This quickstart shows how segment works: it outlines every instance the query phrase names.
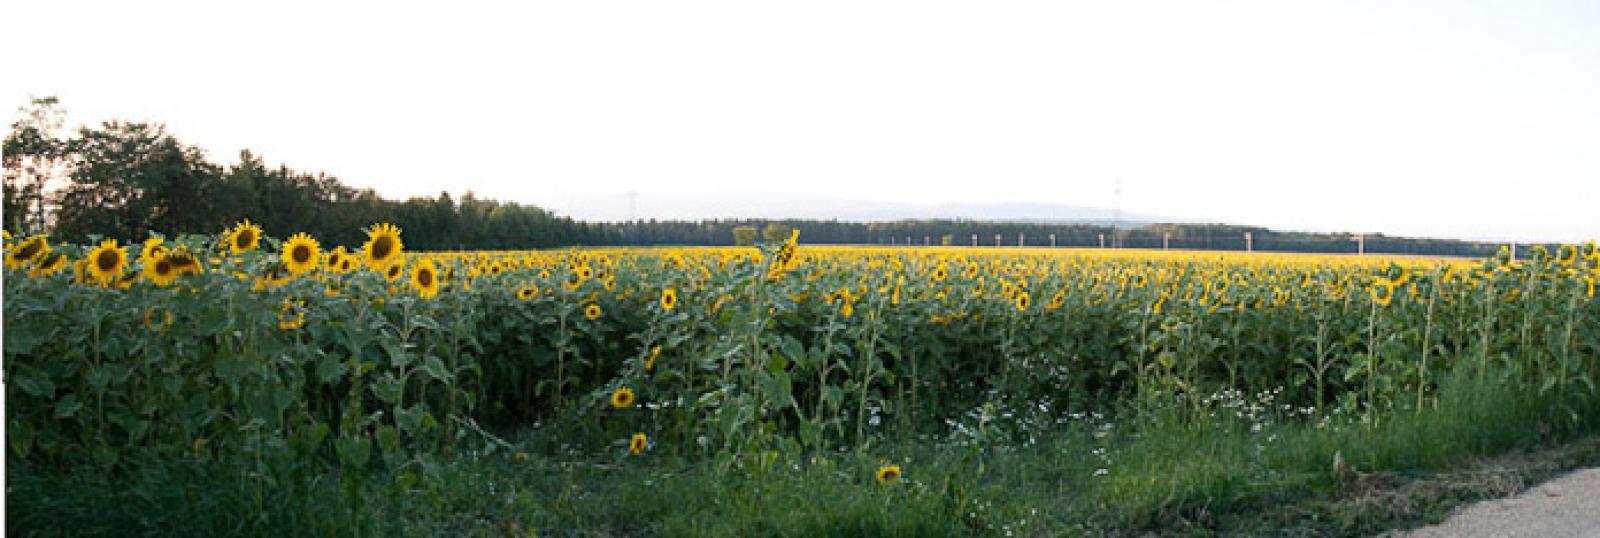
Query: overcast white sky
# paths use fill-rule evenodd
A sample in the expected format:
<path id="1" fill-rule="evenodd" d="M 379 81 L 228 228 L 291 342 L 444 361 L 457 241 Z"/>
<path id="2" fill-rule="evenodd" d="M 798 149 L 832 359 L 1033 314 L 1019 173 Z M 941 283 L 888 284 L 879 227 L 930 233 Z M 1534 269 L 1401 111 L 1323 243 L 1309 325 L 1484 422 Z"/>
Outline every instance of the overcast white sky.
<path id="1" fill-rule="evenodd" d="M 58 95 L 76 124 L 118 118 L 164 122 L 181 139 L 228 163 L 244 148 L 299 169 L 324 171 L 393 197 L 471 190 L 589 219 L 618 213 L 595 204 L 633 190 L 705 197 L 707 214 L 738 205 L 749 191 L 930 204 L 1027 202 L 1111 207 L 1116 178 L 1121 178 L 1124 211 L 1301 229 L 1374 231 L 1454 237 L 1574 240 L 1600 237 L 1600 1 L 1134 2 L 759 1 L 655 2 L 428 3 L 258 2 L 8 2 L 0 9 L 1 117 L 8 125 L 30 95 Z"/>

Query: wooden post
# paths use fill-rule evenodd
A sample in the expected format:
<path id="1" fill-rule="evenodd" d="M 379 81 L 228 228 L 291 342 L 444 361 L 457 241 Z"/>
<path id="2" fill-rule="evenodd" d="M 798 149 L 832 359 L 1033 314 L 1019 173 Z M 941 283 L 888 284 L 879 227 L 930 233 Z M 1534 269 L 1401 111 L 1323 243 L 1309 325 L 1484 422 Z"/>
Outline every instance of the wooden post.
<path id="1" fill-rule="evenodd" d="M 1105 248 L 1105 234 L 1103 233 L 1098 234 L 1099 244 L 1099 248 Z"/>
<path id="2" fill-rule="evenodd" d="M 1364 233 L 1362 233 L 1357 235 L 1358 251 L 1358 256 L 1364 256 L 1365 251 L 1364 244 Z"/>
<path id="3" fill-rule="evenodd" d="M 1025 247 L 1025 232 L 1019 232 L 1018 243 L 1018 247 Z"/>
<path id="4" fill-rule="evenodd" d="M 1244 237 L 1246 245 L 1246 252 L 1253 252 L 1253 240 L 1252 233 L 1248 231 L 1244 233 Z"/>
<path id="5" fill-rule="evenodd" d="M 1050 243 L 1052 248 L 1057 248 L 1057 238 L 1056 234 L 1052 233 L 1053 234 L 1049 234 Z"/>
<path id="6" fill-rule="evenodd" d="M 1170 250 L 1170 244 L 1171 232 L 1163 232 L 1163 250 Z"/>
<path id="7" fill-rule="evenodd" d="M 1509 246 L 1509 261 L 1514 262 L 1516 261 L 1517 243 L 1514 241 L 1512 241 Z"/>

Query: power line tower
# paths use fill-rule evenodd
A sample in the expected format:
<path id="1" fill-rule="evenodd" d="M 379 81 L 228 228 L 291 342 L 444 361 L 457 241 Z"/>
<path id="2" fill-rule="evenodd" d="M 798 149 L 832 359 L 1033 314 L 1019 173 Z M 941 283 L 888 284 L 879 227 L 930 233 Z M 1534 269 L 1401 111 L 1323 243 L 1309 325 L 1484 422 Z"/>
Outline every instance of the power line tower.
<path id="1" fill-rule="evenodd" d="M 1114 208 L 1112 228 L 1112 248 L 1121 248 L 1122 244 L 1121 239 L 1122 234 L 1120 230 L 1122 218 L 1122 179 L 1116 178 L 1114 188 Z"/>

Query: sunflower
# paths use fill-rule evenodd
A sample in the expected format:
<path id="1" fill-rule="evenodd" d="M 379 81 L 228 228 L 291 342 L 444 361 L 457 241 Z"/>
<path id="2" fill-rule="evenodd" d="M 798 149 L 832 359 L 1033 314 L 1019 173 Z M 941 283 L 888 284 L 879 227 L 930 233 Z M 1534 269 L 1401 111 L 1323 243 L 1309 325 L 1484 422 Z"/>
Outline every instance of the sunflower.
<path id="1" fill-rule="evenodd" d="M 14 246 L 6 255 L 4 264 L 7 269 L 20 269 L 25 267 L 42 254 L 49 253 L 51 249 L 44 235 L 35 235 Z"/>
<path id="2" fill-rule="evenodd" d="M 164 239 L 159 237 L 150 237 L 143 242 L 138 261 L 145 263 L 163 257 L 167 249 L 163 245 Z"/>
<path id="3" fill-rule="evenodd" d="M 415 265 L 411 273 L 410 282 L 422 299 L 430 299 L 439 293 L 440 285 L 437 269 L 432 259 L 424 259 Z"/>
<path id="4" fill-rule="evenodd" d="M 1557 258 L 1558 262 L 1568 265 L 1573 264 L 1576 260 L 1578 256 L 1578 248 L 1574 245 L 1562 245 L 1557 252 Z"/>
<path id="5" fill-rule="evenodd" d="M 291 330 L 296 330 L 304 326 L 305 320 L 304 302 L 297 303 L 285 302 L 278 315 L 279 328 L 286 331 Z"/>
<path id="6" fill-rule="evenodd" d="M 635 433 L 630 440 L 629 447 L 630 454 L 635 455 L 639 455 L 643 453 L 647 446 L 648 438 L 644 433 Z"/>
<path id="7" fill-rule="evenodd" d="M 385 279 L 391 282 L 397 281 L 403 275 L 403 263 L 396 263 L 386 267 L 384 270 Z"/>
<path id="8" fill-rule="evenodd" d="M 535 284 L 530 284 L 518 290 L 517 295 L 518 298 L 525 301 L 531 300 L 537 296 L 538 292 L 538 288 Z"/>
<path id="9" fill-rule="evenodd" d="M 584 314 L 585 318 L 591 321 L 599 319 L 603 313 L 600 307 L 594 303 L 585 308 Z"/>
<path id="10" fill-rule="evenodd" d="M 898 483 L 901 479 L 902 474 L 901 469 L 898 465 L 886 465 L 879 468 L 876 473 L 876 480 L 881 484 L 891 484 Z"/>
<path id="11" fill-rule="evenodd" d="M 159 309 L 159 307 L 151 307 L 146 312 L 144 316 L 144 324 L 147 330 L 151 332 L 161 332 L 173 324 L 173 316 L 170 311 Z"/>
<path id="12" fill-rule="evenodd" d="M 246 219 L 236 224 L 235 228 L 229 231 L 227 235 L 227 240 L 230 252 L 237 254 L 253 250 L 258 248 L 262 231 L 259 226 Z"/>
<path id="13" fill-rule="evenodd" d="M 666 311 L 672 311 L 675 307 L 677 300 L 677 295 L 675 290 L 671 288 L 667 288 L 662 293 L 660 300 L 661 307 Z"/>
<path id="14" fill-rule="evenodd" d="M 853 315 L 854 309 L 853 304 L 850 300 L 846 300 L 842 302 L 842 307 L 840 308 L 840 312 L 844 318 L 849 318 Z"/>
<path id="15" fill-rule="evenodd" d="M 1065 289 L 1060 289 L 1051 298 L 1046 308 L 1049 310 L 1054 310 L 1062 307 L 1065 303 L 1066 294 L 1065 293 Z"/>
<path id="16" fill-rule="evenodd" d="M 1026 311 L 1029 307 L 1031 303 L 1031 298 L 1029 292 L 1025 291 L 1021 291 L 1016 294 L 1014 302 L 1015 306 L 1018 311 Z"/>
<path id="17" fill-rule="evenodd" d="M 127 257 L 126 248 L 118 246 L 118 242 L 114 239 L 106 239 L 98 246 L 93 249 L 86 258 L 89 262 L 87 267 L 94 281 L 103 285 L 109 285 L 116 282 L 117 277 L 121 276 L 127 263 Z"/>
<path id="18" fill-rule="evenodd" d="M 180 246 L 179 248 L 168 250 L 164 254 L 163 259 L 172 265 L 179 275 L 188 274 L 198 274 L 202 272 L 202 266 L 197 258 L 185 248 Z"/>
<path id="19" fill-rule="evenodd" d="M 266 269 L 262 276 L 258 277 L 255 283 L 254 289 L 258 291 L 275 288 L 292 281 L 293 277 L 286 269 L 281 262 L 273 261 Z"/>
<path id="20" fill-rule="evenodd" d="M 657 346 L 650 349 L 650 357 L 646 357 L 645 362 L 645 371 L 649 371 L 656 366 L 656 357 L 661 357 L 661 346 Z M 1594 279 L 1590 279 L 1590 291 L 1594 291 Z"/>
<path id="21" fill-rule="evenodd" d="M 341 246 L 323 253 L 321 261 L 321 267 L 323 271 L 329 274 L 337 274 L 341 273 L 342 260 L 346 254 L 345 248 Z"/>
<path id="22" fill-rule="evenodd" d="M 1369 292 L 1374 302 L 1380 306 L 1388 306 L 1393 300 L 1395 283 L 1389 280 L 1380 278 L 1369 288 Z"/>
<path id="23" fill-rule="evenodd" d="M 320 244 L 312 237 L 302 232 L 291 236 L 283 247 L 280 256 L 282 262 L 291 275 L 298 276 L 314 269 L 320 264 Z"/>
<path id="24" fill-rule="evenodd" d="M 149 259 L 144 262 L 142 273 L 143 278 L 159 286 L 167 286 L 173 283 L 179 277 L 179 271 L 164 254 L 158 258 L 153 259 Z"/>
<path id="25" fill-rule="evenodd" d="M 625 386 L 614 391 L 611 397 L 610 402 L 613 407 L 618 409 L 622 409 L 631 407 L 635 400 L 635 395 L 633 391 Z"/>
<path id="26" fill-rule="evenodd" d="M 67 264 L 67 257 L 64 253 L 58 252 L 52 252 L 42 255 L 36 256 L 34 264 L 30 272 L 30 276 L 34 278 L 46 277 L 60 271 Z"/>
<path id="27" fill-rule="evenodd" d="M 398 260 L 403 252 L 403 243 L 400 236 L 401 230 L 391 224 L 383 223 L 374 225 L 367 231 L 368 239 L 363 248 L 365 262 L 369 268 L 376 271 L 384 269 Z"/>

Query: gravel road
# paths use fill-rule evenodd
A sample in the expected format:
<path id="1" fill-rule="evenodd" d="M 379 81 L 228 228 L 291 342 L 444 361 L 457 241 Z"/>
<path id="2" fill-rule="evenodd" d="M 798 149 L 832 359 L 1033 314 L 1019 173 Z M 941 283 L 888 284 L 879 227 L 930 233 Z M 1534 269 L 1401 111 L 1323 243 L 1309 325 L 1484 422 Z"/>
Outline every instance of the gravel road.
<path id="1" fill-rule="evenodd" d="M 1573 537 L 1600 538 L 1600 469 L 1583 469 L 1550 481 L 1510 498 L 1481 502 L 1467 507 L 1454 514 L 1441 524 L 1405 533 L 1391 533 L 1386 536 L 1421 538 L 1531 537 L 1552 538 Z"/>

